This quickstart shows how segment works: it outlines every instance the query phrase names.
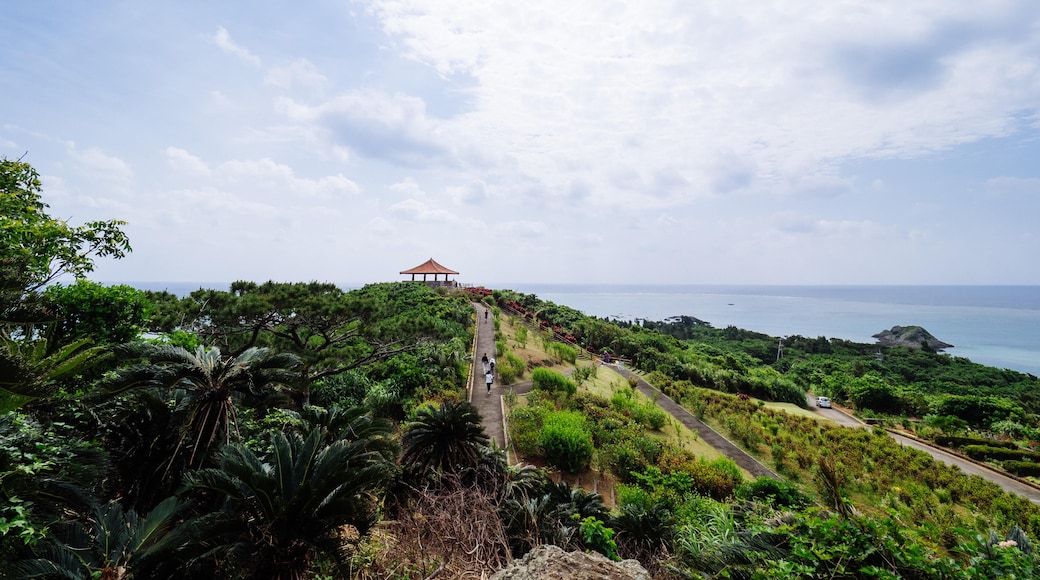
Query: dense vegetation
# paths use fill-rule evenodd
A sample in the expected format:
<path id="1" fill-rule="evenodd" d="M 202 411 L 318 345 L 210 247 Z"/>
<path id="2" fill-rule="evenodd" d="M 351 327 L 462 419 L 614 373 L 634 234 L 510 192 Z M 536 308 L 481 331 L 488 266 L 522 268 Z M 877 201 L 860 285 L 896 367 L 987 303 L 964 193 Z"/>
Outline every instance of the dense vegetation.
<path id="1" fill-rule="evenodd" d="M 1030 540 L 1040 525 L 1036 506 L 893 444 L 881 431 L 839 429 L 765 407 L 735 394 L 804 406 L 807 387 L 896 418 L 929 416 L 924 427 L 988 461 L 1029 461 L 989 436 L 995 431 L 1029 438 L 1037 426 L 1028 390 L 1035 378 L 983 368 L 933 353 L 886 351 L 881 358 L 841 341 L 791 341 L 782 360 L 770 360 L 774 339 L 738 329 L 716 330 L 693 319 L 629 325 L 600 320 L 524 295 L 439 292 L 418 283 L 374 284 L 348 292 L 326 283 L 235 282 L 228 290 L 202 289 L 184 297 L 86 281 L 96 258 L 121 259 L 131 248 L 118 220 L 72 226 L 47 214 L 36 172 L 23 162 L 1 159 L 0 174 L 0 556 L 3 578 L 420 578 L 487 574 L 542 543 L 599 552 L 611 558 L 637 558 L 659 578 L 970 578 L 1029 577 L 1038 564 Z M 614 474 L 622 484 L 611 505 L 596 493 L 553 481 L 545 469 L 509 465 L 502 450 L 489 443 L 475 408 L 464 401 L 474 328 L 473 298 L 496 303 L 495 329 L 507 309 L 533 324 L 509 337 L 496 336 L 500 372 L 523 380 L 528 365 L 507 349 L 530 341 L 572 372 L 570 378 L 543 368 L 531 373 L 537 389 L 513 414 L 514 444 L 569 473 L 593 468 Z M 747 481 L 729 460 L 704 460 L 660 435 L 670 418 L 623 383 L 607 398 L 582 390 L 593 369 L 578 359 L 578 349 L 620 357 L 642 369 L 658 387 L 774 466 L 786 478 Z M 988 429 L 968 437 L 969 425 Z"/>
<path id="2" fill-rule="evenodd" d="M 769 400 L 784 401 L 804 406 L 806 390 L 828 396 L 867 415 L 921 418 L 927 415 L 954 417 L 964 422 L 964 428 L 991 430 L 1006 434 L 1032 434 L 1040 424 L 1040 378 L 1028 374 L 976 364 L 967 359 L 934 352 L 927 348 L 889 347 L 834 339 L 793 336 L 784 338 L 782 356 L 778 356 L 778 338 L 733 327 L 718 329 L 691 316 L 677 316 L 664 321 L 609 321 L 585 316 L 573 309 L 541 301 L 533 295 L 500 290 L 497 297 L 504 303 L 517 305 L 536 318 L 571 335 L 584 348 L 598 354 L 607 353 L 626 360 L 645 372 L 657 371 L 671 378 L 726 392 L 743 393 Z"/>

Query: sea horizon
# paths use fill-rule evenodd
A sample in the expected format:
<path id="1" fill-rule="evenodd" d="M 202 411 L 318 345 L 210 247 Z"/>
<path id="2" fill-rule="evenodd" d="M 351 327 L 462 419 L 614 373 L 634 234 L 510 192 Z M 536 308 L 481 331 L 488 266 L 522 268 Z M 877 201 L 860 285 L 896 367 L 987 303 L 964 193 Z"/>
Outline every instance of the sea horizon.
<path id="1" fill-rule="evenodd" d="M 811 338 L 822 337 L 872 344 L 877 342 L 873 335 L 896 326 L 921 326 L 942 341 L 955 345 L 944 353 L 989 366 L 1040 375 L 1040 285 L 792 285 L 650 284 L 567 284 L 505 283 L 485 286 L 494 289 L 509 289 L 575 309 L 587 315 L 622 320 L 663 320 L 675 316 L 692 316 L 717 328 L 732 326 L 777 337 L 798 335 Z M 200 288 L 227 290 L 231 282 L 114 282 L 146 290 L 165 290 L 183 297 Z M 333 282 L 346 291 L 366 285 Z"/>

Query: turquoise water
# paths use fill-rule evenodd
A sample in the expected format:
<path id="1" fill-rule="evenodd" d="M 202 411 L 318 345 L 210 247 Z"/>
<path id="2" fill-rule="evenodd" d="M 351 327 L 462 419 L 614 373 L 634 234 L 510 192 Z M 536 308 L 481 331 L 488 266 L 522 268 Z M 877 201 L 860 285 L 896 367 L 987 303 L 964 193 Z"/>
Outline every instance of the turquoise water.
<path id="1" fill-rule="evenodd" d="M 771 335 L 838 338 L 868 343 L 876 342 L 872 335 L 895 326 L 921 325 L 940 340 L 955 345 L 945 352 L 987 365 L 1040 375 L 1040 286 L 647 286 L 533 285 L 516 284 L 508 287 L 599 317 L 660 320 L 677 315 L 690 315 L 722 328 L 730 325 Z"/>

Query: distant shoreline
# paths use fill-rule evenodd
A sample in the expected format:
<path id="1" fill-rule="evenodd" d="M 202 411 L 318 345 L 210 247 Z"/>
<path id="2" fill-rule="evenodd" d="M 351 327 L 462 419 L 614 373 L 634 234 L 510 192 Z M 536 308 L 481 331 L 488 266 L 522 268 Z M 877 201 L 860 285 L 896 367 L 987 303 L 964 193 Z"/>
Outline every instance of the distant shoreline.
<path id="1" fill-rule="evenodd" d="M 968 306 L 1040 310 L 1040 285 L 796 285 L 646 284 L 528 283 L 519 282 L 503 284 L 483 284 L 490 289 L 506 289 L 529 294 L 659 294 L 670 295 L 693 294 L 712 294 L 826 299 L 853 301 L 936 306 Z M 104 284 L 126 284 L 140 289 L 158 291 L 166 290 L 179 295 L 185 295 L 200 288 L 223 290 L 230 287 L 231 282 L 114 281 Z M 345 290 L 356 289 L 373 282 L 357 282 L 353 283 L 331 282 Z"/>
<path id="2" fill-rule="evenodd" d="M 1040 375 L 1040 286 L 980 285 L 911 286 L 907 285 L 844 286 L 588 284 L 517 284 L 486 285 L 490 288 L 514 290 L 581 311 L 587 315 L 607 318 L 661 320 L 678 315 L 693 316 L 721 329 L 729 325 L 773 336 L 827 337 L 874 344 L 873 335 L 894 326 L 920 325 L 937 337 L 957 346 L 945 352 L 952 356 L 962 356 L 980 364 Z M 105 282 L 185 296 L 201 287 L 227 291 L 231 282 L 137 282 Z M 335 283 L 346 291 L 362 287 Z"/>

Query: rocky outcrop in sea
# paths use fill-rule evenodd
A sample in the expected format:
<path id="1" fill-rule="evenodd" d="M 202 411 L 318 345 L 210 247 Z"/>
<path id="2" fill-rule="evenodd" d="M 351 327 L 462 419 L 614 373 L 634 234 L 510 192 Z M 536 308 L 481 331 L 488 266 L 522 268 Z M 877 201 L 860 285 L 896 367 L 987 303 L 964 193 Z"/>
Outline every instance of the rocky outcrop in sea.
<path id="1" fill-rule="evenodd" d="M 951 348 L 955 346 L 939 340 L 921 326 L 895 326 L 891 329 L 883 331 L 872 336 L 878 339 L 878 343 L 883 346 L 903 346 L 911 348 L 921 348 L 925 346 L 935 351 L 940 351 L 947 348 Z"/>

